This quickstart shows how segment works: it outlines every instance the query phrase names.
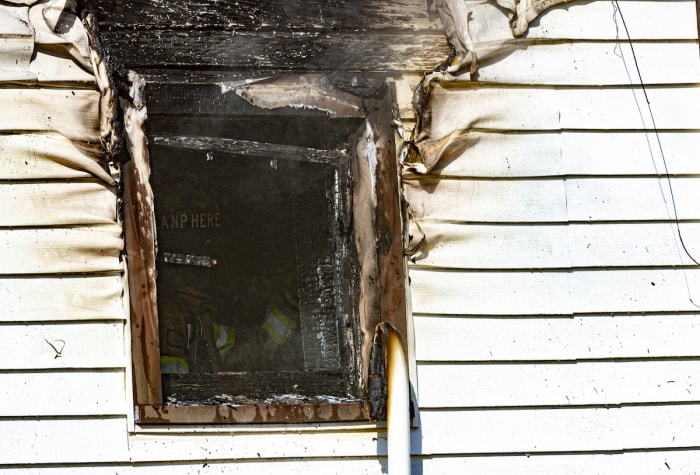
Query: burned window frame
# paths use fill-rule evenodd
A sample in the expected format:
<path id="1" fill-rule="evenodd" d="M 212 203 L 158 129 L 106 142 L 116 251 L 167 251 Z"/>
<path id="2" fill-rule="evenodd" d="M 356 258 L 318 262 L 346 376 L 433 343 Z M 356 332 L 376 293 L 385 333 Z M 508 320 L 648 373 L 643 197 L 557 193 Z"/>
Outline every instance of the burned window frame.
<path id="1" fill-rule="evenodd" d="M 400 195 L 399 169 L 392 124 L 395 93 L 382 81 L 383 87 L 369 92 L 353 91 L 357 106 L 354 117 L 364 120 L 364 126 L 352 140 L 351 147 L 353 181 L 351 185 L 354 236 L 359 264 L 358 334 L 357 375 L 361 397 L 350 403 L 311 403 L 271 404 L 267 403 L 176 406 L 164 404 L 163 399 L 158 333 L 156 278 L 156 247 L 154 199 L 148 178 L 150 174 L 148 142 L 143 126 L 146 116 L 144 100 L 145 81 L 134 75 L 131 79 L 131 101 L 123 103 L 127 141 L 130 158 L 123 168 L 124 186 L 123 199 L 130 298 L 134 400 L 137 422 L 141 424 L 168 423 L 301 423 L 306 422 L 383 420 L 386 415 L 386 386 L 384 382 L 384 353 L 377 329 L 382 323 L 390 323 L 406 339 L 406 303 L 403 216 Z M 336 88 L 336 92 L 348 101 L 347 93 Z M 328 95 L 328 88 L 324 85 L 324 94 Z"/>

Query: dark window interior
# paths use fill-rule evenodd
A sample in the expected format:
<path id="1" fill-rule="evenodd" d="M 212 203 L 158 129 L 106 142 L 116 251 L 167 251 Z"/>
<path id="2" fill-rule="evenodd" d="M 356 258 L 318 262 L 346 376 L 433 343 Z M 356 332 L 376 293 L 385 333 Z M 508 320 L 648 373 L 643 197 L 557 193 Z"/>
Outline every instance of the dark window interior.
<path id="1" fill-rule="evenodd" d="M 157 235 L 157 283 L 161 364 L 164 402 L 175 405 L 289 401 L 330 398 L 360 399 L 357 358 L 357 265 L 349 213 L 351 159 L 346 149 L 351 130 L 358 128 L 358 120 L 280 118 L 236 119 L 202 118 L 161 121 L 156 117 L 150 124 L 150 135 L 167 134 L 231 138 L 268 143 L 253 157 L 219 146 L 212 150 L 183 146 L 151 145 L 151 183 L 154 192 Z M 338 151 L 336 161 L 308 160 L 301 146 Z M 276 149 L 275 144 L 296 145 L 293 155 L 285 148 Z"/>

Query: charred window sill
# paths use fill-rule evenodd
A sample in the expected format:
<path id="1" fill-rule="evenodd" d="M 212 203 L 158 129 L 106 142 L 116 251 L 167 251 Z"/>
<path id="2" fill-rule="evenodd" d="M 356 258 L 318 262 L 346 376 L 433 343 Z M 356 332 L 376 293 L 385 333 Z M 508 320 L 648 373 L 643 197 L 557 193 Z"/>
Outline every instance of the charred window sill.
<path id="1" fill-rule="evenodd" d="M 283 424 L 306 423 L 368 421 L 368 415 L 363 401 L 337 403 L 335 402 L 319 403 L 286 404 L 282 403 L 268 404 L 249 404 L 205 405 L 189 406 L 185 405 L 145 406 L 138 406 L 138 424 L 196 424 L 201 423 L 236 424 L 278 423 Z"/>

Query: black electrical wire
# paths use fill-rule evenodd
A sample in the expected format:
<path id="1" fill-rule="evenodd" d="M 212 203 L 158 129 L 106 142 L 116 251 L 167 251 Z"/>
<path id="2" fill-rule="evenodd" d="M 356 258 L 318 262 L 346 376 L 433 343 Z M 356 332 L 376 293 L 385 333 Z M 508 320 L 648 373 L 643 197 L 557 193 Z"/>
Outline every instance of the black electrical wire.
<path id="1" fill-rule="evenodd" d="M 681 247 L 690 260 L 700 267 L 700 262 L 691 254 L 684 241 L 680 225 L 675 197 L 667 162 L 661 142 L 660 137 L 645 85 L 643 81 L 633 43 L 621 9 L 617 0 L 613 0 L 615 4 L 616 9 L 620 16 L 632 54 L 636 70 L 651 119 L 654 133 L 658 144 L 664 168 L 664 172 L 669 188 L 672 207 L 674 215 L 674 220 Z"/>

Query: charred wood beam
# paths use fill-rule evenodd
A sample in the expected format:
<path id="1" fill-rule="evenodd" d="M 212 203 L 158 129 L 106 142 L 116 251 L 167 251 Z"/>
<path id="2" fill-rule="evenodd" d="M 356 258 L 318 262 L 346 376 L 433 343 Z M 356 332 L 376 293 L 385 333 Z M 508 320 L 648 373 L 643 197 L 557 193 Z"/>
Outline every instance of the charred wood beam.
<path id="1" fill-rule="evenodd" d="M 316 32 L 295 33 L 287 31 L 273 32 L 251 32 L 233 33 L 229 31 L 194 31 L 150 30 L 151 31 L 106 32 L 105 36 L 114 52 L 127 68 L 135 70 L 164 67 L 175 69 L 268 70 L 304 72 L 309 71 L 403 72 L 431 70 L 449 54 L 450 50 L 443 33 L 417 34 L 412 33 L 398 34 L 377 33 L 370 35 L 359 33 L 346 33 L 324 34 Z"/>
<path id="2" fill-rule="evenodd" d="M 342 161 L 348 160 L 347 155 L 338 151 L 313 149 L 287 145 L 281 145 L 223 138 L 156 135 L 150 135 L 149 140 L 152 145 L 172 147 L 209 152 L 218 152 L 236 156 L 253 157 L 268 159 L 281 156 L 286 159 L 339 166 Z"/>
<path id="3" fill-rule="evenodd" d="M 125 166 L 124 208 L 126 225 L 125 244 L 129 271 L 128 275 L 129 283 L 135 403 L 160 405 L 162 401 L 162 390 L 160 382 L 160 365 L 158 321 L 156 278 L 155 219 L 153 207 L 153 193 L 149 182 L 150 168 L 147 139 L 143 131 L 143 125 L 147 115 L 144 99 L 144 82 L 137 74 L 130 74 L 130 95 L 133 101 L 122 100 L 127 148 L 132 159 Z"/>
<path id="4" fill-rule="evenodd" d="M 279 371 L 281 372 L 247 373 L 231 373 L 169 375 L 163 376 L 164 393 L 176 395 L 172 404 L 183 404 L 187 405 L 198 404 L 232 404 L 259 403 L 273 395 L 285 394 L 304 395 L 307 400 L 317 402 L 334 398 L 346 398 L 345 383 L 342 373 L 325 372 Z M 221 393 L 231 395 L 246 395 L 237 397 L 229 396 L 229 400 L 220 397 Z M 281 398 L 280 403 L 286 402 Z"/>
<path id="5" fill-rule="evenodd" d="M 429 18 L 426 0 L 401 0 L 388 2 L 383 0 L 360 0 L 349 2 L 345 0 L 309 0 L 302 2 L 291 2 L 283 0 L 199 0 L 177 1 L 155 0 L 96 0 L 100 22 L 107 28 L 140 30 L 153 29 L 210 29 L 325 30 L 369 31 L 384 28 L 416 31 L 440 28 L 438 24 Z"/>
<path id="6" fill-rule="evenodd" d="M 283 144 L 316 149 L 346 149 L 348 145 L 348 138 L 358 127 L 362 119 L 330 118 L 326 115 L 318 113 L 314 114 L 306 113 L 296 117 L 282 114 L 278 115 L 266 114 L 236 117 L 228 116 L 201 116 L 185 113 L 181 115 L 155 115 L 149 112 L 149 123 L 147 128 L 149 136 L 154 135 L 211 136 L 257 142 Z"/>

